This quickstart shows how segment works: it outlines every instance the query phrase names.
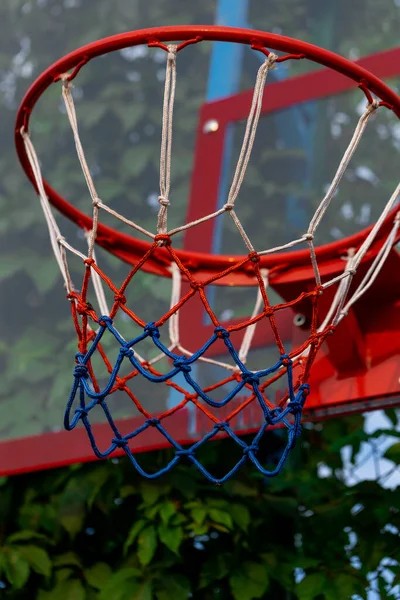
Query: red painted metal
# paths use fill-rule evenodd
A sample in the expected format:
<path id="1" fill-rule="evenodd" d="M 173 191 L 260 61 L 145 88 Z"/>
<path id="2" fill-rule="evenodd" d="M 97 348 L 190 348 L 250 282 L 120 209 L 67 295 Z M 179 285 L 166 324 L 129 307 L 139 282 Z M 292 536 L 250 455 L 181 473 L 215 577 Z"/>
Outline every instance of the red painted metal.
<path id="1" fill-rule="evenodd" d="M 30 87 L 22 101 L 17 116 L 15 131 L 15 142 L 19 158 L 28 177 L 34 186 L 34 178 L 30 168 L 21 134 L 21 127 L 28 128 L 30 116 L 39 97 L 63 74 L 72 70 L 71 78 L 76 76 L 81 68 L 90 60 L 101 55 L 130 46 L 145 44 L 152 46 L 162 46 L 162 42 L 182 40 L 181 49 L 188 43 L 196 43 L 204 40 L 242 43 L 249 45 L 255 50 L 272 49 L 311 60 L 328 68 L 328 73 L 324 72 L 321 83 L 326 85 L 329 93 L 329 87 L 335 84 L 335 78 L 348 79 L 368 92 L 372 92 L 400 118 L 400 98 L 376 75 L 367 70 L 361 63 L 356 63 L 313 45 L 287 37 L 258 31 L 230 27 L 196 25 L 148 29 L 120 34 L 94 42 L 74 51 L 56 62 L 43 72 Z M 97 243 L 126 262 L 133 263 L 143 256 L 151 244 L 118 232 L 103 225 L 99 225 Z M 226 269 L 238 256 L 213 255 L 187 249 L 177 252 L 181 261 L 200 277 Z M 45 188 L 51 202 L 59 211 L 85 229 L 91 229 L 91 218 L 80 211 L 60 196 L 46 181 Z M 267 268 L 281 266 L 283 273 L 288 266 L 309 264 L 308 249 L 278 255 L 261 257 L 261 266 Z M 317 254 L 320 261 L 341 255 L 349 243 L 356 248 L 365 237 L 367 229 L 352 236 L 350 240 L 342 240 L 317 248 Z M 144 268 L 153 273 L 169 277 L 170 273 L 167 269 L 169 257 L 164 248 L 160 248 L 147 262 Z M 243 268 L 233 272 L 220 284 L 255 285 L 254 279 Z M 387 226 L 383 226 L 370 252 L 376 254 L 391 222 L 394 213 L 387 218 Z M 332 263 L 331 275 L 340 271 L 342 262 L 338 259 Z M 209 176 L 214 182 L 217 172 L 217 165 L 213 165 Z M 303 100 L 310 98 L 311 90 Z M 300 93 L 307 94 L 307 87 Z M 333 84 L 328 82 L 333 77 Z"/>
<path id="2" fill-rule="evenodd" d="M 0 476 L 15 475 L 48 469 L 57 468 L 77 463 L 93 462 L 98 460 L 93 453 L 84 428 L 80 427 L 73 432 L 73 443 L 71 443 L 71 433 L 66 431 L 52 432 L 0 442 Z M 317 421 L 336 416 L 399 406 L 400 398 L 389 392 L 375 396 L 373 402 L 355 396 L 351 402 L 347 401 L 333 405 L 316 403 L 314 394 L 308 398 L 303 421 Z M 184 445 L 192 444 L 210 429 L 210 422 L 199 412 L 195 428 L 192 432 L 188 424 L 194 421 L 187 408 L 183 408 L 180 412 L 175 414 L 168 428 L 178 443 Z M 239 436 L 257 432 L 262 424 L 259 413 L 254 404 L 250 404 L 239 417 L 232 421 L 232 425 Z M 170 446 L 166 440 L 156 437 L 155 430 L 149 429 L 144 436 L 136 441 L 135 454 L 160 450 Z M 110 430 L 106 424 L 97 424 L 92 427 L 94 436 L 100 443 L 100 447 L 108 447 L 110 438 Z M 123 419 L 116 424 L 123 430 L 134 429 L 137 425 L 136 419 Z M 386 377 L 388 373 L 398 372 L 398 364 L 387 364 L 385 370 L 381 371 L 379 376 Z M 120 449 L 113 452 L 113 459 L 124 455 L 124 451 Z M 227 437 L 225 433 L 220 432 L 219 438 Z"/>
<path id="3" fill-rule="evenodd" d="M 63 430 L 12 440 L 7 440 L 0 442 L 0 476 L 11 474 L 17 474 L 50 468 L 59 467 L 74 463 L 90 462 L 97 459 L 93 453 L 84 426 L 75 430 L 72 438 L 70 432 Z M 182 443 L 188 443 L 193 440 L 189 434 L 189 416 L 187 411 L 183 410 L 165 422 L 169 432 L 176 439 L 180 439 Z M 157 434 L 157 429 L 149 428 L 143 436 L 139 436 L 132 445 L 136 454 L 166 448 L 166 439 Z M 107 448 L 110 443 L 110 426 L 106 423 L 93 425 L 93 431 L 100 448 Z M 119 420 L 117 424 L 121 431 L 131 431 L 139 427 L 143 422 L 143 418 L 136 417 L 128 419 Z M 123 456 L 124 452 L 121 448 L 114 452 L 113 457 Z"/>

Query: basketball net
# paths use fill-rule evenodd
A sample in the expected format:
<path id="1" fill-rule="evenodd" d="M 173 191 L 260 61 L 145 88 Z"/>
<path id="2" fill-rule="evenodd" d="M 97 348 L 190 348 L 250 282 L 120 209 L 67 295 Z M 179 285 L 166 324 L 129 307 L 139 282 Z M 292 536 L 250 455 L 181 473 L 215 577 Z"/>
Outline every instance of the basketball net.
<path id="1" fill-rule="evenodd" d="M 373 284 L 398 237 L 400 213 L 395 216 L 390 230 L 364 276 L 354 289 L 353 279 L 400 194 L 400 183 L 394 190 L 377 220 L 358 247 L 348 249 L 341 273 L 327 280 L 322 279 L 314 241 L 314 236 L 329 207 L 370 120 L 382 104 L 367 94 L 367 103 L 331 182 L 309 223 L 307 230 L 298 238 L 273 248 L 255 248 L 235 209 L 249 162 L 259 122 L 266 79 L 270 70 L 277 67 L 278 55 L 264 50 L 265 60 L 258 70 L 239 157 L 226 201 L 221 208 L 196 220 L 168 229 L 168 212 L 173 209 L 173 193 L 171 187 L 172 137 L 177 73 L 177 54 L 185 45 L 165 45 L 158 42 L 151 44 L 165 49 L 166 61 L 160 157 L 159 210 L 154 232 L 143 228 L 133 218 L 125 217 L 102 201 L 92 178 L 81 141 L 72 91 L 72 76 L 65 73 L 60 79 L 62 96 L 75 142 L 77 154 L 90 195 L 92 208 L 92 229 L 85 232 L 88 253 L 83 253 L 68 242 L 59 229 L 46 193 L 38 157 L 28 131 L 21 132 L 49 231 L 52 248 L 63 278 L 78 340 L 78 350 L 72 390 L 65 413 L 65 428 L 72 429 L 82 420 L 96 455 L 103 459 L 119 448 L 123 449 L 138 472 L 152 479 L 169 470 L 185 456 L 211 481 L 222 484 L 249 459 L 264 476 L 273 476 L 280 471 L 300 432 L 300 419 L 309 389 L 308 382 L 311 366 L 322 343 L 334 330 L 350 309 Z M 246 255 L 221 272 L 200 280 L 196 276 L 196 270 L 185 264 L 174 248 L 175 236 L 206 221 L 222 218 L 232 219 L 241 237 Z M 99 221 L 103 211 L 150 239 L 150 247 L 133 267 L 121 286 L 117 287 L 98 265 L 94 254 Z M 144 322 L 135 307 L 127 305 L 125 293 L 129 286 L 135 286 L 135 276 L 160 247 L 168 253 L 171 288 L 171 300 L 168 312 L 149 323 Z M 288 302 L 272 305 L 269 299 L 269 271 L 260 266 L 260 257 L 302 246 L 308 248 L 314 283 L 298 297 Z M 246 265 L 255 290 L 254 307 L 250 318 L 225 328 L 218 319 L 207 297 L 207 286 L 214 284 Z M 181 343 L 179 313 L 183 305 L 194 297 L 198 295 L 214 327 L 214 333 L 201 348 L 184 347 Z M 199 461 L 195 451 L 220 432 L 229 436 L 243 451 L 236 465 L 222 477 L 216 478 Z M 144 472 L 135 455 L 135 439 L 150 427 L 156 427 L 174 449 L 174 456 L 166 466 L 153 473 Z M 309 336 L 300 346 L 287 351 L 279 333 L 275 316 L 278 311 L 294 308 L 305 299 L 311 303 L 312 315 Z M 211 427 L 201 439 L 186 449 L 168 433 L 168 420 L 188 405 L 206 416 Z M 172 408 L 154 417 L 150 406 L 144 406 L 129 384 L 136 377 L 144 377 L 147 381 L 171 387 L 182 399 Z M 277 349 L 277 362 L 260 370 L 251 370 L 248 360 L 255 331 L 260 322 L 269 321 Z M 107 405 L 107 397 L 122 389 L 144 418 L 141 427 L 125 435 L 120 432 Z M 287 428 L 287 443 L 277 464 L 271 470 L 260 464 L 259 443 L 268 428 L 279 425 Z M 257 404 L 265 422 L 250 444 L 238 437 L 231 426 L 232 421 L 251 403 Z M 98 448 L 90 421 L 91 410 L 103 410 L 110 427 L 110 446 L 105 451 Z M 220 366 L 226 373 L 224 378 L 203 389 L 194 376 L 192 368 L 196 362 Z M 128 339 L 122 336 L 115 324 L 115 317 L 121 311 L 142 330 L 141 335 Z M 82 260 L 84 267 L 83 279 L 79 287 L 74 287 L 67 260 L 71 253 Z M 330 286 L 337 286 L 331 305 L 321 323 L 318 314 L 319 298 Z M 109 374 L 107 385 L 101 389 L 92 362 L 94 354 L 100 356 Z M 111 336 L 119 349 L 118 360 L 112 364 L 102 344 L 103 336 Z M 219 340 L 223 341 L 229 360 L 222 361 L 207 356 L 207 350 Z M 272 402 L 268 392 L 271 385 L 282 378 L 285 382 L 285 392 L 278 402 Z M 149 338 L 159 352 L 149 361 L 141 354 L 140 343 Z M 217 402 L 210 394 L 231 384 L 231 391 Z M 230 338 L 231 332 L 243 331 L 242 343 L 236 349 Z M 157 366 L 166 356 L 169 360 L 170 370 L 164 374 Z M 122 377 L 120 373 L 122 363 L 130 363 L 130 373 Z M 108 305 L 105 291 L 108 287 L 114 296 L 113 304 Z M 184 376 L 186 388 L 176 381 L 178 373 Z M 223 419 L 216 414 L 223 408 Z"/>

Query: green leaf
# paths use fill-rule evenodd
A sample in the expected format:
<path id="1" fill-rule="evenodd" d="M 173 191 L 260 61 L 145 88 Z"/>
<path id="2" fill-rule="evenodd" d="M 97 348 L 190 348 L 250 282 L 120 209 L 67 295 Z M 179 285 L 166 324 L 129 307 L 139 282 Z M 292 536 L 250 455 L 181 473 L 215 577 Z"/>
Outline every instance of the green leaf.
<path id="1" fill-rule="evenodd" d="M 371 439 L 383 436 L 388 437 L 395 437 L 400 438 L 400 431 L 398 431 L 392 428 L 393 429 L 376 429 L 373 433 L 369 435 L 370 440 Z"/>
<path id="2" fill-rule="evenodd" d="M 211 558 L 204 563 L 201 573 L 200 578 L 199 589 L 205 588 L 214 582 L 223 578 L 228 575 L 231 569 L 231 565 L 232 559 L 230 555 L 217 554 Z"/>
<path id="3" fill-rule="evenodd" d="M 138 569 L 130 568 L 124 568 L 114 573 L 113 573 L 99 595 L 98 600 L 122 600 L 129 600 L 128 593 L 135 594 L 139 586 L 137 580 L 142 574 Z"/>
<path id="4" fill-rule="evenodd" d="M 265 566 L 258 563 L 250 562 L 245 562 L 236 569 L 229 578 L 229 582 L 233 597 L 237 600 L 252 600 L 255 598 L 262 598 L 267 590 L 269 585 L 269 578 L 267 570 Z"/>
<path id="5" fill-rule="evenodd" d="M 144 515 L 147 519 L 148 521 L 153 522 L 154 522 L 155 518 L 161 507 L 161 503 L 157 503 L 149 506 L 143 503 L 140 508 L 145 510 L 144 511 Z"/>
<path id="6" fill-rule="evenodd" d="M 156 531 L 154 526 L 149 526 L 140 532 L 138 539 L 138 556 L 140 563 L 144 566 L 148 565 L 151 561 L 154 555 L 157 548 L 157 538 Z"/>
<path id="7" fill-rule="evenodd" d="M 25 559 L 29 564 L 33 571 L 41 575 L 48 576 L 51 574 L 52 568 L 52 564 L 48 554 L 45 550 L 39 547 L 30 545 L 20 546 L 19 551 L 20 553 Z"/>
<path id="8" fill-rule="evenodd" d="M 85 493 L 80 481 L 72 479 L 63 493 L 60 499 L 60 507 L 59 512 L 60 516 L 59 520 L 63 527 L 69 534 L 72 539 L 82 530 L 85 516 Z"/>
<path id="9" fill-rule="evenodd" d="M 160 539 L 163 544 L 173 552 L 177 555 L 180 546 L 184 538 L 184 533 L 182 527 L 172 527 L 166 524 L 160 524 L 158 527 L 158 534 Z"/>
<path id="10" fill-rule="evenodd" d="M 156 591 L 156 596 L 157 600 L 186 600 L 190 597 L 191 589 L 189 580 L 185 577 L 179 574 L 167 575 L 162 580 L 160 589 Z"/>
<path id="11" fill-rule="evenodd" d="M 171 518 L 170 523 L 171 525 L 175 526 L 183 524 L 188 522 L 188 518 L 183 514 L 181 513 L 177 513 Z"/>
<path id="12" fill-rule="evenodd" d="M 389 448 L 386 451 L 383 456 L 388 459 L 394 461 L 392 462 L 400 463 L 400 442 L 395 444 L 394 444 Z"/>
<path id="13" fill-rule="evenodd" d="M 242 530 L 246 532 L 251 521 L 250 512 L 246 506 L 238 504 L 231 505 L 230 513 L 234 521 Z"/>
<path id="14" fill-rule="evenodd" d="M 215 529 L 220 532 L 229 534 L 230 533 L 230 529 L 227 527 L 223 525 L 220 525 L 216 523 L 213 523 L 212 526 Z"/>
<path id="15" fill-rule="evenodd" d="M 192 535 L 199 536 L 208 534 L 209 531 L 212 526 L 206 522 L 201 525 L 193 524 L 190 525 L 191 536 Z"/>
<path id="16" fill-rule="evenodd" d="M 54 576 L 57 585 L 61 584 L 63 582 L 73 578 L 77 575 L 74 569 L 70 567 L 61 567 L 63 568 L 59 568 L 55 569 Z"/>
<path id="17" fill-rule="evenodd" d="M 381 561 L 383 556 L 385 556 L 385 551 L 387 548 L 384 540 L 379 538 L 375 540 L 369 540 L 369 542 L 363 546 L 359 554 L 363 565 L 369 571 L 375 571 L 378 567 Z M 385 521 L 387 517 L 387 513 L 385 510 L 384 515 Z"/>
<path id="18" fill-rule="evenodd" d="M 82 569 L 82 564 L 80 559 L 74 552 L 68 552 L 57 556 L 53 557 L 53 566 L 56 567 L 73 566 L 79 568 L 77 569 Z"/>
<path id="19" fill-rule="evenodd" d="M 232 529 L 233 525 L 232 519 L 231 515 L 227 512 L 215 508 L 211 508 L 210 510 L 209 508 L 208 514 L 211 520 L 221 525 L 225 526 L 229 529 Z"/>
<path id="20" fill-rule="evenodd" d="M 191 515 L 196 524 L 201 525 L 202 525 L 206 517 L 207 513 L 206 509 L 203 507 L 198 506 L 200 507 L 191 508 Z"/>
<path id="21" fill-rule="evenodd" d="M 38 541 L 48 542 L 50 541 L 48 536 L 39 533 L 32 530 L 22 530 L 10 535 L 6 539 L 6 544 L 13 544 L 13 543 L 33 541 L 33 540 Z"/>
<path id="22" fill-rule="evenodd" d="M 58 583 L 56 586 L 49 591 L 39 590 L 36 600 L 53 600 L 57 599 L 68 600 L 86 600 L 86 592 L 80 580 L 76 579 L 68 579 Z"/>
<path id="23" fill-rule="evenodd" d="M 92 474 L 84 476 L 84 482 L 87 488 L 86 497 L 87 506 L 91 509 L 102 488 L 108 482 L 110 478 L 110 474 L 109 470 L 106 465 L 98 465 Z"/>
<path id="24" fill-rule="evenodd" d="M 85 576 L 87 583 L 93 587 L 98 590 L 102 590 L 105 586 L 112 574 L 111 568 L 108 564 L 101 562 L 94 564 L 91 568 L 85 570 Z"/>
<path id="25" fill-rule="evenodd" d="M 331 578 L 327 578 L 327 580 L 330 584 L 328 588 L 331 592 L 331 599 L 336 598 L 336 599 L 340 596 L 343 598 L 351 598 L 355 594 L 361 594 L 365 591 L 365 587 L 358 577 L 345 573 L 338 573 Z"/>
<path id="26" fill-rule="evenodd" d="M 315 600 L 316 597 L 324 591 L 326 581 L 326 577 L 324 573 L 317 572 L 306 576 L 295 588 L 295 592 L 297 593 L 299 600 Z"/>
<path id="27" fill-rule="evenodd" d="M 132 485 L 128 484 L 121 487 L 119 495 L 122 499 L 124 499 L 131 495 L 135 495 L 137 493 L 137 489 Z"/>
<path id="28" fill-rule="evenodd" d="M 141 583 L 138 588 L 136 592 L 131 596 L 130 595 L 129 600 L 151 600 L 153 599 L 152 588 L 152 584 L 150 581 L 146 581 L 142 583 Z"/>
<path id="29" fill-rule="evenodd" d="M 140 491 L 142 496 L 145 503 L 151 505 L 155 503 L 160 496 L 161 492 L 161 488 L 154 483 L 152 483 L 145 481 L 140 484 Z"/>
<path id="30" fill-rule="evenodd" d="M 132 527 L 129 532 L 126 540 L 124 544 L 124 553 L 125 555 L 132 544 L 133 544 L 141 530 L 146 526 L 147 523 L 148 522 L 142 519 L 137 521 L 136 521 L 134 525 Z"/>
<path id="31" fill-rule="evenodd" d="M 389 408 L 384 410 L 385 414 L 390 420 L 394 427 L 395 426 L 396 426 L 398 422 L 398 410 L 394 408 Z"/>
<path id="32" fill-rule="evenodd" d="M 73 538 L 82 530 L 84 518 L 84 512 L 82 507 L 82 511 L 80 513 L 70 514 L 65 514 L 60 518 L 60 522 L 63 526 L 66 531 L 70 534 L 71 538 Z"/>
<path id="33" fill-rule="evenodd" d="M 161 518 L 164 523 L 168 523 L 168 522 L 172 516 L 176 514 L 176 508 L 174 503 L 170 501 L 166 501 L 162 506 L 159 512 Z"/>
<path id="34" fill-rule="evenodd" d="M 23 588 L 29 577 L 30 570 L 27 560 L 16 550 L 9 548 L 7 552 L 4 568 L 7 579 L 15 589 L 19 589 Z"/>

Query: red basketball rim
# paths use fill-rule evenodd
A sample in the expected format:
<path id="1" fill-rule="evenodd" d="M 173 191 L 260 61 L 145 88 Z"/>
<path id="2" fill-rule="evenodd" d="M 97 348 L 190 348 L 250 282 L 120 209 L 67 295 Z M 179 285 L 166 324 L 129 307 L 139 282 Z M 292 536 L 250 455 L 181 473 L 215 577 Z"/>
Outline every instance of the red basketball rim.
<path id="1" fill-rule="evenodd" d="M 355 84 L 362 87 L 367 96 L 373 94 L 400 118 L 400 97 L 375 75 L 353 62 L 334 53 L 311 44 L 281 35 L 246 29 L 206 25 L 174 26 L 147 29 L 119 34 L 90 43 L 70 53 L 49 66 L 32 84 L 25 95 L 18 110 L 15 129 L 15 142 L 18 155 L 24 171 L 35 188 L 35 183 L 21 134 L 21 127 L 28 129 L 31 114 L 36 103 L 47 88 L 59 79 L 60 75 L 72 71 L 71 78 L 75 76 L 83 65 L 93 58 L 131 46 L 176 41 L 195 43 L 205 40 L 242 43 L 255 47 L 275 50 L 307 59 L 334 70 L 354 80 Z M 119 232 L 99 223 L 97 243 L 116 256 L 132 265 L 151 247 L 149 243 Z M 312 277 L 308 248 L 297 251 L 261 256 L 260 261 L 261 266 L 268 269 L 275 268 L 278 278 L 293 279 L 293 266 L 298 268 L 296 279 L 306 280 Z M 348 248 L 359 246 L 371 228 L 371 226 L 349 237 L 318 247 L 316 251 L 319 262 L 324 264 L 325 275 L 333 275 L 343 270 L 342 256 Z M 244 256 L 217 255 L 177 250 L 180 260 L 200 277 L 222 271 L 231 266 L 234 261 L 240 261 Z M 91 229 L 93 219 L 76 208 L 56 192 L 45 180 L 44 187 L 51 203 L 63 214 L 83 229 Z M 159 248 L 146 263 L 143 268 L 152 273 L 169 277 L 170 257 L 164 248 Z M 381 228 L 366 257 L 371 258 L 376 255 L 392 225 L 393 217 L 399 208 L 394 208 Z M 232 273 L 222 281 L 231 285 L 256 284 L 246 264 Z"/>

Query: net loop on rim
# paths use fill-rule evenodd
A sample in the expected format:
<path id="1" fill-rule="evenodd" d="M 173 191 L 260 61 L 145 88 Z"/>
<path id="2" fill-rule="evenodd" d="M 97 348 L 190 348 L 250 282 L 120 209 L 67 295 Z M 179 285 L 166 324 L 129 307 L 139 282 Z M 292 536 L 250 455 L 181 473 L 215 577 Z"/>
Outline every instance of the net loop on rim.
<path id="1" fill-rule="evenodd" d="M 302 53 L 289 53 L 279 57 L 276 57 L 275 62 L 279 63 L 284 62 L 288 60 L 300 60 L 306 58 L 306 55 Z M 262 45 L 257 41 L 252 41 L 250 44 L 251 49 L 258 51 L 262 53 L 267 57 L 271 55 L 271 51 Z"/>
<path id="2" fill-rule="evenodd" d="M 251 46 L 265 54 L 265 60 L 258 70 L 241 148 L 226 202 L 217 211 L 173 229 L 168 229 L 168 210 L 173 209 L 171 189 L 172 135 L 177 74 L 176 65 L 178 52 L 188 45 L 200 41 L 200 36 L 176 45 L 166 45 L 157 40 L 148 40 L 149 47 L 159 47 L 166 51 L 166 70 L 162 116 L 158 210 L 156 232 L 148 231 L 131 219 L 125 217 L 101 201 L 88 166 L 80 137 L 71 81 L 85 63 L 79 64 L 71 74 L 60 76 L 62 93 L 79 160 L 91 199 L 92 229 L 86 232 L 87 255 L 69 244 L 58 228 L 45 189 L 39 162 L 30 136 L 24 126 L 21 134 L 48 227 L 52 247 L 63 278 L 78 339 L 74 380 L 64 416 L 65 428 L 70 431 L 82 420 L 95 455 L 105 459 L 118 448 L 124 452 L 140 475 L 153 479 L 169 471 L 186 456 L 208 480 L 220 484 L 233 475 L 247 460 L 268 478 L 280 472 L 301 431 L 301 415 L 310 390 L 307 382 L 312 364 L 321 345 L 355 303 L 373 284 L 398 237 L 400 221 L 398 212 L 387 236 L 356 289 L 350 287 L 359 267 L 400 195 L 400 183 L 394 190 L 375 225 L 369 230 L 364 241 L 346 257 L 342 273 L 325 281 L 321 276 L 314 241 L 315 233 L 333 200 L 341 180 L 360 142 L 370 118 L 382 104 L 373 98 L 364 81 L 359 84 L 368 101 L 332 180 L 302 236 L 277 247 L 258 249 L 254 247 L 235 210 L 254 144 L 269 70 L 284 60 L 305 58 L 303 54 L 290 54 L 280 57 L 254 42 Z M 196 267 L 182 262 L 172 243 L 173 236 L 208 220 L 222 217 L 229 214 L 248 254 L 221 272 L 196 280 Z M 130 227 L 151 238 L 152 242 L 118 289 L 98 265 L 94 250 L 101 210 L 106 212 Z M 314 280 L 309 289 L 290 301 L 274 305 L 269 301 L 269 289 L 272 272 L 260 267 L 260 257 L 300 245 L 307 247 Z M 169 311 L 147 324 L 128 304 L 126 292 L 140 270 L 157 252 L 165 254 L 171 279 L 171 299 Z M 206 288 L 240 268 L 245 268 L 255 284 L 256 296 L 251 317 L 226 328 L 218 319 L 206 293 Z M 200 301 L 214 326 L 213 334 L 196 350 L 183 347 L 180 340 L 179 310 L 193 298 Z M 195 452 L 221 432 L 232 440 L 243 453 L 233 467 L 221 477 L 215 477 L 199 461 Z M 135 441 L 150 427 L 155 427 L 175 451 L 169 463 L 152 474 L 145 472 L 134 455 Z M 297 308 L 305 299 L 310 305 L 310 329 L 304 343 L 288 352 L 280 335 L 276 320 L 278 311 Z M 187 405 L 210 421 L 211 427 L 200 440 L 184 449 L 168 432 L 168 422 L 173 415 Z M 182 399 L 177 405 L 154 418 L 135 395 L 128 381 L 139 376 L 152 383 L 173 389 Z M 274 364 L 255 370 L 246 366 L 256 328 L 261 321 L 267 324 L 274 337 L 277 352 Z M 125 392 L 144 418 L 142 425 L 125 435 L 120 432 L 106 402 L 117 390 Z M 259 460 L 260 442 L 266 431 L 275 426 L 285 427 L 287 432 L 286 444 L 274 469 L 266 469 Z M 264 418 L 263 425 L 249 444 L 238 437 L 232 424 L 251 403 L 258 406 Z M 112 432 L 109 449 L 102 451 L 98 448 L 90 421 L 92 410 L 102 410 Z M 199 383 L 195 367 L 200 363 L 214 365 L 224 370 L 225 377 L 203 388 Z M 73 287 L 66 254 L 72 253 L 83 261 L 85 270 L 80 291 Z M 126 340 L 114 325 L 115 318 L 121 310 L 142 332 Z M 334 284 L 336 288 L 329 308 L 321 323 L 318 317 L 319 298 L 322 292 Z M 207 356 L 208 350 L 217 343 L 223 344 L 230 354 L 226 362 Z M 101 387 L 92 363 L 93 356 L 99 357 L 107 372 L 107 382 Z M 143 340 L 151 342 L 158 354 L 149 361 L 140 355 Z M 270 387 L 282 379 L 286 391 L 274 403 L 269 393 Z M 109 340 L 120 350 L 113 364 L 105 349 Z M 114 302 L 111 309 L 107 305 L 105 287 L 112 291 Z M 244 331 L 238 349 L 231 333 Z M 165 358 L 169 365 L 165 373 L 159 365 Z M 89 300 L 91 293 L 97 301 L 97 309 Z M 122 376 L 121 370 L 127 366 L 130 374 Z"/>

